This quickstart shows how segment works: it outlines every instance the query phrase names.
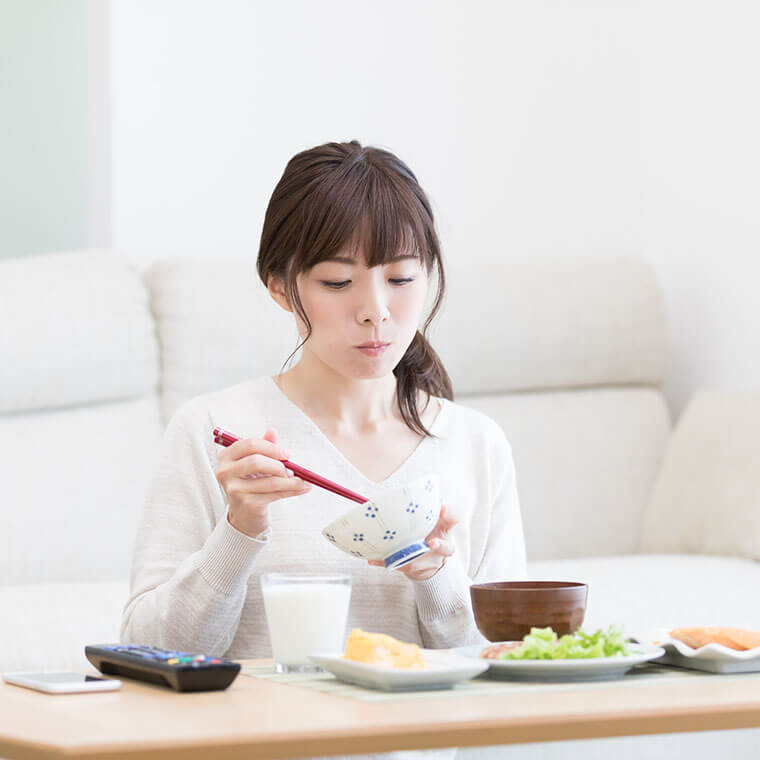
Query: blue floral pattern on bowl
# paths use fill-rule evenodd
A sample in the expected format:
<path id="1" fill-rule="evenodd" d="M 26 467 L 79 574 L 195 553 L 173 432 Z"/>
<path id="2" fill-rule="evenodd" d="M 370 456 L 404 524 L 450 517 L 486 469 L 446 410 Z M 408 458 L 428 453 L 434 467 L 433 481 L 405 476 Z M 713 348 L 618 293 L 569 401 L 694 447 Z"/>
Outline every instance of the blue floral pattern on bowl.
<path id="1" fill-rule="evenodd" d="M 355 505 L 325 526 L 322 533 L 331 543 L 351 556 L 364 560 L 380 560 L 389 569 L 394 569 L 414 559 L 429 550 L 424 540 L 429 533 L 440 512 L 441 498 L 438 475 L 431 473 L 417 478 L 401 487 L 379 488 L 369 501 Z"/>

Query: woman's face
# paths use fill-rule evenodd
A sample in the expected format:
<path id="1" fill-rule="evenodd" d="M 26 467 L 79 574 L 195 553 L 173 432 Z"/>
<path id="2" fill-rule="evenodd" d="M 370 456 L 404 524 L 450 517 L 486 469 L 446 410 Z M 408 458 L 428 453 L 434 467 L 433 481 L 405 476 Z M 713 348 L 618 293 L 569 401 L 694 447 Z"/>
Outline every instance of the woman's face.
<path id="1" fill-rule="evenodd" d="M 318 263 L 309 271 L 300 273 L 297 278 L 299 296 L 311 324 L 312 332 L 304 347 L 337 372 L 352 378 L 381 377 L 390 374 L 403 357 L 418 328 L 427 295 L 428 276 L 423 262 L 416 257 L 408 256 L 371 269 L 367 267 L 361 247 L 354 256 L 346 246 L 335 255 L 345 260 L 328 260 Z M 357 347 L 372 340 L 391 344 L 374 355 Z M 296 313 L 297 328 L 302 339 L 306 336 L 306 326 Z"/>

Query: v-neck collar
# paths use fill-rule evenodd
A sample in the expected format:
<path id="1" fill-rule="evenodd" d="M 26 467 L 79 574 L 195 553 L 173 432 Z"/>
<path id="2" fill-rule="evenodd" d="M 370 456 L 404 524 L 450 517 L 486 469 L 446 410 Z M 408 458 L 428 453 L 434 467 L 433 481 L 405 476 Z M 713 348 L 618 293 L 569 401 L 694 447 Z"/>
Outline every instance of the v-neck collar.
<path id="1" fill-rule="evenodd" d="M 308 415 L 285 394 L 273 377 L 266 375 L 265 379 L 277 397 L 303 419 L 316 436 L 320 438 L 349 469 L 364 482 L 375 487 L 383 486 L 397 479 L 409 466 L 411 461 L 420 456 L 425 449 L 436 440 L 428 436 L 424 437 L 404 461 L 386 478 L 380 481 L 376 481 L 369 478 L 350 461 L 337 446 L 335 446 L 309 415 Z M 441 406 L 436 416 L 427 430 L 434 434 L 441 424 L 441 418 L 444 416 L 448 400 L 443 397 L 430 397 L 439 400 Z"/>

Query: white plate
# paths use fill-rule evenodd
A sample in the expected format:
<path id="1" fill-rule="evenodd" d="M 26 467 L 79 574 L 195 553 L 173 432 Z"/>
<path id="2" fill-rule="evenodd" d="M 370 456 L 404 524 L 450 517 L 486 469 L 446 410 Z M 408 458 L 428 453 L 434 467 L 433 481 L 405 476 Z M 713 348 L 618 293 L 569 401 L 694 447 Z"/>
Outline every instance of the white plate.
<path id="1" fill-rule="evenodd" d="M 370 688 L 391 691 L 427 690 L 453 687 L 455 683 L 470 679 L 486 670 L 488 666 L 486 661 L 478 662 L 442 651 L 422 649 L 423 656 L 427 669 L 408 669 L 377 666 L 346 659 L 341 655 L 310 655 L 309 659 L 334 675 L 340 680 Z"/>
<path id="2" fill-rule="evenodd" d="M 735 650 L 720 644 L 712 643 L 696 649 L 689 646 L 679 640 L 670 638 L 669 629 L 662 628 L 650 631 L 643 635 L 635 636 L 641 643 L 652 644 L 657 641 L 664 649 L 666 654 L 657 661 L 665 664 L 717 673 L 727 673 L 756 672 L 760 671 L 760 647 L 748 650 Z"/>
<path id="3" fill-rule="evenodd" d="M 453 653 L 487 662 L 490 668 L 489 675 L 499 678 L 533 681 L 573 681 L 614 679 L 622 676 L 635 665 L 663 656 L 665 650 L 658 646 L 630 644 L 631 655 L 600 658 L 589 658 L 542 660 L 498 660 L 481 658 L 480 654 L 487 645 L 483 644 L 452 649 Z"/>

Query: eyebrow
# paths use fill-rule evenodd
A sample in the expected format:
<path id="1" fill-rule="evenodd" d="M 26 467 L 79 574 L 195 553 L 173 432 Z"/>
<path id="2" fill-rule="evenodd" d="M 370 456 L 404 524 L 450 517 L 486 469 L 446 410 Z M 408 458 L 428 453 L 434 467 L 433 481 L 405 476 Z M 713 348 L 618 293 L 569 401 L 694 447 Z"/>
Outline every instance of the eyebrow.
<path id="1" fill-rule="evenodd" d="M 328 258 L 322 259 L 320 263 L 333 262 L 345 263 L 351 265 L 356 265 L 357 261 L 353 258 L 341 256 L 333 256 Z M 412 254 L 395 257 L 391 260 L 391 262 L 409 259 L 418 259 L 419 256 Z"/>

